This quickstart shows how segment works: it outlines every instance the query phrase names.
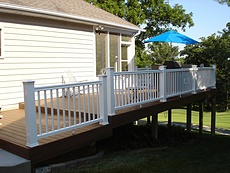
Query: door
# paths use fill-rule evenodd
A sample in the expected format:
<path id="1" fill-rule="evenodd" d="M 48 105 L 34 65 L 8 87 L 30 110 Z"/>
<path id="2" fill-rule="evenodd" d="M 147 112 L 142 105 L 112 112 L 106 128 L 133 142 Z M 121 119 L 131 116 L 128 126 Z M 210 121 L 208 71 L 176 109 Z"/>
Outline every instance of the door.
<path id="1" fill-rule="evenodd" d="M 132 50 L 131 48 L 132 42 L 128 41 L 127 40 L 128 37 L 129 41 L 131 37 L 123 36 L 121 34 L 102 31 L 97 31 L 96 34 L 96 75 L 103 73 L 105 68 L 108 67 L 114 67 L 114 71 L 116 72 L 123 71 L 128 71 L 130 65 L 128 60 L 132 59 L 131 54 Z"/>

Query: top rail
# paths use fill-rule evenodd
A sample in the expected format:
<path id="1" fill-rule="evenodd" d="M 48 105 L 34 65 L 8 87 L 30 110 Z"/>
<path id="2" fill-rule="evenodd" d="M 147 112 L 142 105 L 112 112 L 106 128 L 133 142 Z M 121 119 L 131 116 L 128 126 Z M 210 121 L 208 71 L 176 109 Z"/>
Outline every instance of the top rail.
<path id="1" fill-rule="evenodd" d="M 192 68 L 170 69 L 166 69 L 166 66 L 160 66 L 159 70 L 146 70 L 136 71 L 118 72 L 114 72 L 112 68 L 107 69 L 106 73 L 111 75 L 108 76 L 114 80 L 108 78 L 108 81 L 113 81 L 113 92 L 109 93 L 110 97 L 114 99 L 114 105 L 113 103 L 114 110 L 111 111 L 111 115 L 116 110 L 120 109 L 134 105 L 140 105 L 149 102 L 159 100 L 163 102 L 168 100 L 167 98 L 175 96 L 179 96 L 183 94 L 190 93 L 195 93 L 199 90 L 207 89 L 209 87 L 215 87 L 215 66 L 211 67 L 205 67 L 199 68 L 195 65 L 193 65 Z"/>
<path id="2" fill-rule="evenodd" d="M 38 140 L 42 138 L 68 131 L 73 131 L 70 133 L 74 133 L 74 129 L 85 126 L 95 123 L 99 123 L 104 125 L 108 124 L 107 102 L 106 100 L 107 96 L 105 91 L 107 87 L 106 76 L 100 76 L 100 80 L 98 81 L 76 83 L 60 85 L 56 85 L 40 87 L 34 87 L 34 81 L 27 81 L 23 82 L 24 87 L 25 109 L 26 114 L 27 138 L 27 146 L 33 147 L 38 145 Z"/>
<path id="3" fill-rule="evenodd" d="M 108 115 L 115 115 L 115 111 L 123 108 L 146 103 L 156 101 L 166 102 L 168 98 L 188 93 L 192 93 L 194 94 L 200 90 L 206 89 L 210 87 L 215 87 L 216 83 L 216 66 L 199 68 L 194 64 L 192 68 L 172 69 L 166 69 L 166 66 L 160 66 L 159 70 L 144 70 L 136 71 L 114 72 L 114 68 L 106 68 L 106 75 L 102 75 L 99 77 L 99 81 L 81 82 L 48 86 L 34 87 L 34 81 L 23 81 L 24 91 L 26 122 L 27 146 L 33 147 L 38 145 L 38 139 L 59 133 L 72 130 L 73 134 L 75 128 L 89 125 L 95 123 L 108 124 Z"/>

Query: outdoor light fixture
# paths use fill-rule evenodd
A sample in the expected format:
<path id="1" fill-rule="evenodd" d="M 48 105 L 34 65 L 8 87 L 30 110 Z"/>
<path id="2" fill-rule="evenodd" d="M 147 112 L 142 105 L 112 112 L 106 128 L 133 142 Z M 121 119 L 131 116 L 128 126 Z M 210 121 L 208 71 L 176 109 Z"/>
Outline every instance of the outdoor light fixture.
<path id="1" fill-rule="evenodd" d="M 95 28 L 96 31 L 101 30 L 105 29 L 104 28 L 104 27 L 100 25 Z"/>

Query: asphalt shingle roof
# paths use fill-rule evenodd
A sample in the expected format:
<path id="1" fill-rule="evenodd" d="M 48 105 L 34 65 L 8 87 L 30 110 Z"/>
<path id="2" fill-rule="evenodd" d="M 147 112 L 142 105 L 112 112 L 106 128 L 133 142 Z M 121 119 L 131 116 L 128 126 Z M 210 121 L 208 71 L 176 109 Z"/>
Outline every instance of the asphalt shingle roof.
<path id="1" fill-rule="evenodd" d="M 106 23 L 109 23 L 115 26 L 118 25 L 125 26 L 126 28 L 130 28 L 138 30 L 140 30 L 140 28 L 135 25 L 120 18 L 97 7 L 83 0 L 0 0 L 0 4 L 8 4 L 16 6 L 47 11 L 52 12 L 71 15 L 76 16 L 82 17 L 88 19 L 100 21 L 102 21 Z"/>

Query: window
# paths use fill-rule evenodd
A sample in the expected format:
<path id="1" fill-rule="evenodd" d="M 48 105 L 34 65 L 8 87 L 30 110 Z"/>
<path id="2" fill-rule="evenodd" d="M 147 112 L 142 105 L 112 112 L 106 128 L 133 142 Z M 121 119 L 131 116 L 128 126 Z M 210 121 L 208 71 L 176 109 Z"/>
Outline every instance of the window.
<path id="1" fill-rule="evenodd" d="M 101 74 L 101 70 L 105 68 L 106 66 L 107 57 L 107 53 L 106 51 L 107 45 L 105 44 L 107 44 L 106 40 L 107 36 L 107 33 L 103 32 L 97 32 L 96 35 L 96 75 Z"/>
<path id="2" fill-rule="evenodd" d="M 114 72 L 121 71 L 128 71 L 129 69 L 133 69 L 134 65 L 133 57 L 132 36 L 128 35 L 124 35 L 119 33 L 115 33 L 107 31 L 96 31 L 96 75 L 100 74 L 103 69 L 107 67 L 114 67 Z"/>
<path id="3" fill-rule="evenodd" d="M 132 36 L 130 35 L 122 35 L 122 41 L 129 42 L 131 42 Z"/>
<path id="4" fill-rule="evenodd" d="M 122 45 L 121 49 L 121 53 L 122 59 L 121 58 L 122 67 L 122 71 L 128 71 L 128 49 L 127 45 Z"/>
<path id="5" fill-rule="evenodd" d="M 109 33 L 109 39 L 110 37 L 109 41 L 110 41 L 109 47 L 110 61 L 109 65 L 110 63 L 109 67 L 114 67 L 115 72 L 116 71 L 119 71 L 119 60 L 120 56 L 119 55 L 120 39 L 120 35 L 118 34 L 113 33 Z"/>

